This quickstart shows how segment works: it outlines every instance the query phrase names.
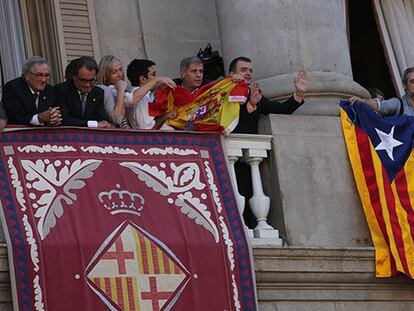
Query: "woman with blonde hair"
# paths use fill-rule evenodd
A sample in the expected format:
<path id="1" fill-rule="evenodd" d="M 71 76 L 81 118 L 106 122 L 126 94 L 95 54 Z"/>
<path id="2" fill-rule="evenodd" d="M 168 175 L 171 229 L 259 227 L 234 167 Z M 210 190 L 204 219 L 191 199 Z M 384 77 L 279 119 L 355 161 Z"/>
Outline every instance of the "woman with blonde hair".
<path id="1" fill-rule="evenodd" d="M 98 86 L 104 90 L 104 104 L 106 112 L 112 122 L 117 126 L 124 128 L 129 128 L 128 123 L 125 117 L 125 97 L 129 94 L 126 90 L 127 84 L 124 80 L 125 76 L 121 61 L 113 55 L 107 55 L 102 58 L 99 63 L 99 71 L 97 78 Z"/>

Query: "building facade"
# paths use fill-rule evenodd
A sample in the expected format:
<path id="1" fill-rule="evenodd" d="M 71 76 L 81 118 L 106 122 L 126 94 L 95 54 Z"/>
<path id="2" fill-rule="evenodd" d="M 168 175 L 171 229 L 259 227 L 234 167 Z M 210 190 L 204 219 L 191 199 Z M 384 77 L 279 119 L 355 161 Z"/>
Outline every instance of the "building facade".
<path id="1" fill-rule="evenodd" d="M 271 199 L 268 222 L 277 232 L 281 247 L 257 235 L 253 242 L 258 296 L 261 310 L 411 310 L 414 306 L 413 282 L 403 277 L 381 280 L 375 279 L 374 252 L 347 157 L 340 126 L 338 101 L 351 96 L 368 97 L 366 86 L 355 81 L 354 76 L 363 76 L 355 65 L 364 52 L 356 54 L 350 50 L 354 41 L 358 51 L 358 39 L 352 40 L 352 33 L 362 33 L 363 25 L 353 31 L 350 15 L 359 12 L 355 1 L 337 0 L 211 0 L 205 1 L 113 0 L 1 0 L 0 5 L 1 26 L 0 39 L 1 83 L 20 75 L 22 62 L 31 55 L 44 55 L 50 60 L 53 83 L 62 81 L 65 67 L 69 61 L 82 55 L 90 55 L 99 60 L 101 56 L 112 54 L 118 56 L 125 66 L 132 58 L 148 58 L 156 61 L 159 75 L 177 77 L 180 59 L 195 54 L 209 43 L 222 54 L 226 68 L 233 58 L 242 55 L 253 59 L 254 74 L 268 98 L 282 100 L 290 96 L 294 90 L 293 81 L 296 70 L 307 69 L 310 73 L 310 81 L 305 104 L 292 116 L 271 115 L 261 121 L 260 130 L 265 136 L 235 135 L 226 139 L 232 162 L 245 161 L 250 164 L 259 158 L 264 193 Z M 385 61 L 379 64 L 388 73 L 384 78 L 395 93 L 401 92 L 397 76 L 399 66 L 410 65 L 410 57 L 404 64 L 392 50 L 392 40 L 382 33 L 385 50 L 372 55 L 383 54 Z M 389 13 L 380 1 L 374 0 L 366 19 L 386 21 L 386 14 L 381 17 L 381 9 Z M 5 273 L 0 293 L 5 309 L 10 306 L 9 291 Z M 3 246 L 1 266 L 3 271 L 7 270 L 6 253 Z M 257 157 L 256 147 L 268 144 Z"/>

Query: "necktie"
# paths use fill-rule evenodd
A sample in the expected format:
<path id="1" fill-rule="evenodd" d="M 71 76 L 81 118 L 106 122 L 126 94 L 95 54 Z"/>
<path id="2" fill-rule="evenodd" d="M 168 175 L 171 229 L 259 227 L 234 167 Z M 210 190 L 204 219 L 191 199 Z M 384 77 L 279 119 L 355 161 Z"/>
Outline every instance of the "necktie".
<path id="1" fill-rule="evenodd" d="M 38 100 L 39 94 L 38 92 L 34 92 L 32 95 L 33 98 L 33 102 L 36 108 L 37 110 L 38 108 Z"/>
<path id="2" fill-rule="evenodd" d="M 84 115 L 85 111 L 86 104 L 87 98 L 87 94 L 81 94 L 81 98 L 82 110 L 82 116 Z"/>

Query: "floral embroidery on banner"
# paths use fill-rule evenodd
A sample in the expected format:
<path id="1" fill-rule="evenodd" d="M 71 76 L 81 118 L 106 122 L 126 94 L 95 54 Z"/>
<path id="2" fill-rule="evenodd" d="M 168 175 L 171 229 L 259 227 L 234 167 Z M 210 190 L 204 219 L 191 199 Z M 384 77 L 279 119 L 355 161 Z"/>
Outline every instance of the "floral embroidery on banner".
<path id="1" fill-rule="evenodd" d="M 21 152 L 32 153 L 36 153 L 34 152 L 40 153 L 59 152 L 73 152 L 77 150 L 74 147 L 70 146 L 42 145 L 44 146 L 28 145 L 27 146 L 21 147 L 17 147 L 17 150 Z"/>
<path id="2" fill-rule="evenodd" d="M 202 190 L 207 186 L 200 181 L 200 170 L 198 165 L 194 163 L 184 163 L 178 166 L 174 163 L 170 163 L 169 167 L 173 172 L 172 176 L 168 176 L 165 170 L 167 166 L 161 161 L 160 168 L 156 166 L 151 166 L 147 164 L 142 164 L 134 162 L 122 162 L 120 165 L 129 169 L 138 176 L 138 179 L 142 181 L 150 188 L 164 196 L 168 196 L 172 194 L 176 194 L 175 198 L 168 197 L 167 202 L 181 209 L 179 210 L 190 219 L 210 232 L 213 236 L 216 243 L 220 240 L 217 227 L 211 218 L 211 213 L 207 210 L 207 206 L 201 202 L 199 198 L 193 196 L 190 190 Z"/>
<path id="3" fill-rule="evenodd" d="M 76 200 L 78 196 L 72 191 L 82 189 L 86 184 L 84 180 L 91 178 L 94 171 L 98 168 L 102 161 L 89 159 L 84 161 L 79 159 L 72 162 L 66 160 L 62 163 L 60 160 L 56 160 L 52 163 L 47 159 L 42 160 L 36 160 L 35 162 L 28 160 L 21 160 L 22 166 L 26 172 L 26 179 L 28 182 L 26 186 L 30 190 L 29 197 L 33 202 L 32 207 L 36 210 L 35 217 L 39 219 L 37 226 L 38 231 L 42 240 L 47 236 L 50 231 L 56 224 L 58 218 L 62 217 L 64 212 L 63 201 L 68 205 L 72 205 Z M 36 195 L 35 190 L 41 193 L 40 198 Z"/>

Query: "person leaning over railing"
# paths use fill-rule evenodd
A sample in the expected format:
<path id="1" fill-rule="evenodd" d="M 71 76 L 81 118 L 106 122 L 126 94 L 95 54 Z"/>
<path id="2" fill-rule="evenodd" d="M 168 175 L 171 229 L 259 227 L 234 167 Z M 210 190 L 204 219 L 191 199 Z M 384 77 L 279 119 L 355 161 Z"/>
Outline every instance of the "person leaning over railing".
<path id="1" fill-rule="evenodd" d="M 55 86 L 56 96 L 56 102 L 60 107 L 62 114 L 63 120 L 62 124 L 69 126 L 76 126 L 98 128 L 108 128 L 113 126 L 108 121 L 104 106 L 104 91 L 96 86 L 96 75 L 98 71 L 98 66 L 95 60 L 91 57 L 87 56 L 83 56 L 76 61 L 71 72 L 72 78 Z"/>
<path id="2" fill-rule="evenodd" d="M 54 88 L 48 82 L 50 76 L 48 63 L 45 58 L 38 56 L 34 56 L 26 61 L 23 65 L 22 76 L 10 81 L 6 83 L 3 89 L 3 97 L 2 101 L 8 117 L 9 124 L 32 125 L 39 126 L 41 125 L 54 126 L 62 124 L 62 119 L 59 107 L 55 107 L 55 95 Z"/>
<path id="3" fill-rule="evenodd" d="M 130 81 L 133 88 L 131 94 L 129 101 L 132 103 L 126 110 L 128 121 L 132 128 L 137 129 L 153 129 L 172 130 L 174 129 L 166 124 L 165 123 L 167 119 L 176 117 L 176 110 L 174 109 L 156 117 L 149 115 L 149 103 L 154 101 L 155 97 L 155 92 L 160 88 L 166 88 L 175 89 L 176 85 L 172 78 L 157 76 L 156 65 L 153 61 L 144 59 L 133 59 L 127 67 L 127 76 Z"/>
<path id="4" fill-rule="evenodd" d="M 97 77 L 98 86 L 104 90 L 104 104 L 105 110 L 111 122 L 122 128 L 128 128 L 130 127 L 127 121 L 125 111 L 127 102 L 126 98 L 130 93 L 126 92 L 127 84 L 124 79 L 125 79 L 124 69 L 120 60 L 112 55 L 106 55 L 99 61 L 99 70 Z"/>
<path id="5" fill-rule="evenodd" d="M 397 97 L 392 98 L 384 100 L 378 98 L 370 99 L 364 99 L 357 97 L 353 97 L 349 98 L 349 102 L 353 104 L 357 102 L 360 102 L 366 105 L 376 112 L 381 115 L 388 116 L 405 115 L 410 116 L 414 116 L 414 67 L 408 67 L 404 72 L 402 78 L 402 83 L 405 90 L 405 94 L 401 98 Z"/>

